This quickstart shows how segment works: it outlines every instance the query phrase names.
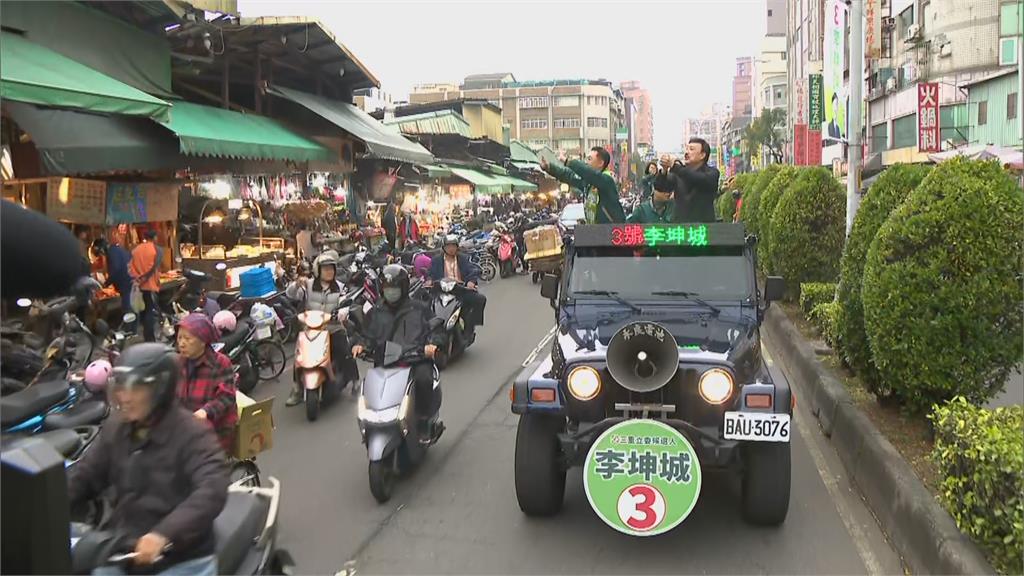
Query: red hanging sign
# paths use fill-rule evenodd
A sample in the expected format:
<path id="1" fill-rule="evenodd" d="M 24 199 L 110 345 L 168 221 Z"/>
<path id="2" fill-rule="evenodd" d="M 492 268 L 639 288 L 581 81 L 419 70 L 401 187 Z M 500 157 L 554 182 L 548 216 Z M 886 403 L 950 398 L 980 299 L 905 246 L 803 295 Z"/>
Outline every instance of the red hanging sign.
<path id="1" fill-rule="evenodd" d="M 806 165 L 813 166 L 820 166 L 822 163 L 822 133 L 820 129 L 818 130 L 808 130 L 807 137 L 807 154 Z"/>
<path id="2" fill-rule="evenodd" d="M 939 108 L 939 88 L 937 83 L 918 83 L 918 146 L 919 152 L 937 152 L 941 150 Z"/>
<path id="3" fill-rule="evenodd" d="M 807 165 L 808 151 L 808 132 L 806 124 L 796 124 L 794 127 L 794 165 L 801 166 Z"/>

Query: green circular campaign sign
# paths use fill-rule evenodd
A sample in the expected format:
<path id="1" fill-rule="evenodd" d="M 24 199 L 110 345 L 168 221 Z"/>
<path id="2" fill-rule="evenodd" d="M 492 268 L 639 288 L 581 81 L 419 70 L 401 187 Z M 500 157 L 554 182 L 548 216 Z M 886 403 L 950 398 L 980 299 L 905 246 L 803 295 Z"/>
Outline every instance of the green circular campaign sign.
<path id="1" fill-rule="evenodd" d="M 697 502 L 701 486 L 701 470 L 695 449 L 683 434 L 663 423 L 648 419 L 636 419 L 620 423 L 608 429 L 594 442 L 587 456 L 584 471 L 584 486 L 589 501 L 593 509 L 603 521 L 616 530 L 633 536 L 651 536 L 664 533 L 674 528 L 688 516 Z"/>

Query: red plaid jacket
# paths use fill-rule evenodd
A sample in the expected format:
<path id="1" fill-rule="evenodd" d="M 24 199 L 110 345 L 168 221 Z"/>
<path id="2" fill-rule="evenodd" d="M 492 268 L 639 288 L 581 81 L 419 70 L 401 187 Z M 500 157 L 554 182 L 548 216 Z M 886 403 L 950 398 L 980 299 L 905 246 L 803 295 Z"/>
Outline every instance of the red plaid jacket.
<path id="1" fill-rule="evenodd" d="M 206 410 L 207 418 L 217 434 L 221 444 L 227 452 L 231 451 L 237 422 L 236 393 L 235 379 L 230 360 L 224 355 L 210 349 L 198 360 L 192 362 L 182 357 L 181 376 L 177 389 L 177 397 L 184 407 L 191 412 L 201 409 Z"/>

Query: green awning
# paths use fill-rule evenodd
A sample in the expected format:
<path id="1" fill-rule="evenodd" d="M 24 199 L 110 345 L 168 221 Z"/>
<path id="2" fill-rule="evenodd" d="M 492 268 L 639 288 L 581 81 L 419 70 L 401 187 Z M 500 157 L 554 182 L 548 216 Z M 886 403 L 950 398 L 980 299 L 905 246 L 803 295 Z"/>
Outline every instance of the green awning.
<path id="1" fill-rule="evenodd" d="M 509 164 L 520 170 L 529 171 L 541 171 L 540 163 L 527 162 L 523 162 L 513 161 Z"/>
<path id="2" fill-rule="evenodd" d="M 284 98 L 304 107 L 340 128 L 348 132 L 366 144 L 369 157 L 418 164 L 428 164 L 433 162 L 433 156 L 426 148 L 405 138 L 394 128 L 385 126 L 352 104 L 329 99 L 284 87 L 274 86 L 268 91 L 273 95 Z"/>
<path id="3" fill-rule="evenodd" d="M 460 114 L 452 110 L 442 110 L 389 119 L 384 121 L 385 125 L 398 127 L 403 134 L 419 135 L 434 134 L 454 134 L 468 138 L 472 136 L 469 122 Z"/>
<path id="4" fill-rule="evenodd" d="M 96 112 L 148 117 L 161 121 L 167 120 L 171 105 L 165 102 L 16 34 L 3 32 L 0 36 L 0 98 L 45 106 L 86 110 Z"/>
<path id="5" fill-rule="evenodd" d="M 536 153 L 527 146 L 518 140 L 512 140 L 509 145 L 510 149 L 510 156 L 513 162 L 528 162 L 539 163 L 539 159 Z"/>
<path id="6" fill-rule="evenodd" d="M 509 176 L 496 175 L 492 177 L 511 187 L 512 191 L 521 192 L 527 192 L 536 191 L 538 186 L 528 181 Z"/>
<path id="7" fill-rule="evenodd" d="M 164 124 L 179 137 L 181 153 L 194 156 L 208 156 L 265 160 L 281 160 L 304 161 L 317 160 L 330 161 L 336 156 L 331 151 L 319 144 L 289 130 L 270 118 L 185 102 L 176 102 L 172 110 L 170 121 Z"/>
<path id="8" fill-rule="evenodd" d="M 477 193 L 487 195 L 505 193 L 511 192 L 511 184 L 498 180 L 499 176 L 486 174 L 470 169 L 452 167 L 450 169 L 453 175 L 469 182 L 473 184 Z"/>
<path id="9" fill-rule="evenodd" d="M 422 164 L 418 167 L 426 171 L 429 178 L 450 178 L 453 172 L 448 168 L 442 165 L 426 164 Z"/>

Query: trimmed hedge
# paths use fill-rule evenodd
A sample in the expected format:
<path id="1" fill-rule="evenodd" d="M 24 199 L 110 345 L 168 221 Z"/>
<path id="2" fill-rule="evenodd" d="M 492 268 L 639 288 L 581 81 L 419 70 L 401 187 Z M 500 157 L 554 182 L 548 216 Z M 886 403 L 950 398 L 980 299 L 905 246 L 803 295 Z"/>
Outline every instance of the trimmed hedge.
<path id="1" fill-rule="evenodd" d="M 938 165 L 882 225 L 868 251 L 862 290 L 865 327 L 873 360 L 881 378 L 910 409 L 926 414 L 934 404 L 961 395 L 980 405 L 1001 390 L 1009 374 L 1022 357 L 1024 294 L 1021 290 L 1021 271 L 1024 258 L 1024 193 L 997 163 L 956 159 Z"/>
<path id="2" fill-rule="evenodd" d="M 831 171 L 822 167 L 803 169 L 798 178 L 784 192 L 775 209 L 770 223 L 771 237 L 767 239 L 771 247 L 773 271 L 785 278 L 787 286 L 787 296 L 792 302 L 798 294 L 801 284 L 809 282 L 833 282 L 837 279 L 845 232 L 845 196 L 839 183 L 832 175 Z"/>
<path id="3" fill-rule="evenodd" d="M 900 164 L 886 169 L 868 190 L 857 212 L 852 229 L 842 256 L 838 300 L 841 305 L 841 333 L 842 351 L 849 366 L 855 370 L 872 392 L 884 394 L 880 379 L 872 360 L 864 327 L 863 308 L 861 293 L 864 266 L 868 250 L 879 229 L 889 216 L 921 182 L 927 174 L 930 167 L 922 165 Z"/>
<path id="4" fill-rule="evenodd" d="M 757 176 L 752 185 L 748 186 L 748 190 L 744 190 L 743 197 L 743 203 L 741 209 L 741 219 L 744 223 L 748 232 L 760 236 L 760 224 L 758 219 L 760 199 L 761 195 L 770 182 L 778 173 L 783 166 L 776 164 L 771 164 L 760 171 L 755 173 Z"/>
<path id="5" fill-rule="evenodd" d="M 788 165 L 781 168 L 762 193 L 759 201 L 757 221 L 761 232 L 758 247 L 758 261 L 760 270 L 766 275 L 773 273 L 774 269 L 771 260 L 771 219 L 777 205 L 783 194 L 799 175 L 801 169 Z"/>
<path id="6" fill-rule="evenodd" d="M 841 313 L 839 303 L 834 301 L 829 301 L 815 305 L 808 315 L 808 319 L 817 326 L 821 333 L 824 340 L 831 348 L 836 349 L 839 343 L 840 317 Z"/>
<path id="7" fill-rule="evenodd" d="M 1020 574 L 1024 555 L 1024 439 L 1021 432 L 1024 427 L 1024 407 L 1018 406 L 990 410 L 973 406 L 961 396 L 947 404 L 938 406 L 931 418 L 935 427 L 936 437 L 932 457 L 942 476 L 940 499 L 964 533 L 968 535 L 984 550 L 993 566 L 1002 574 Z"/>
<path id="8" fill-rule="evenodd" d="M 835 283 L 813 282 L 808 283 L 803 283 L 800 288 L 799 304 L 805 315 L 809 315 L 814 308 L 820 304 L 831 302 L 835 299 L 837 285 Z"/>

